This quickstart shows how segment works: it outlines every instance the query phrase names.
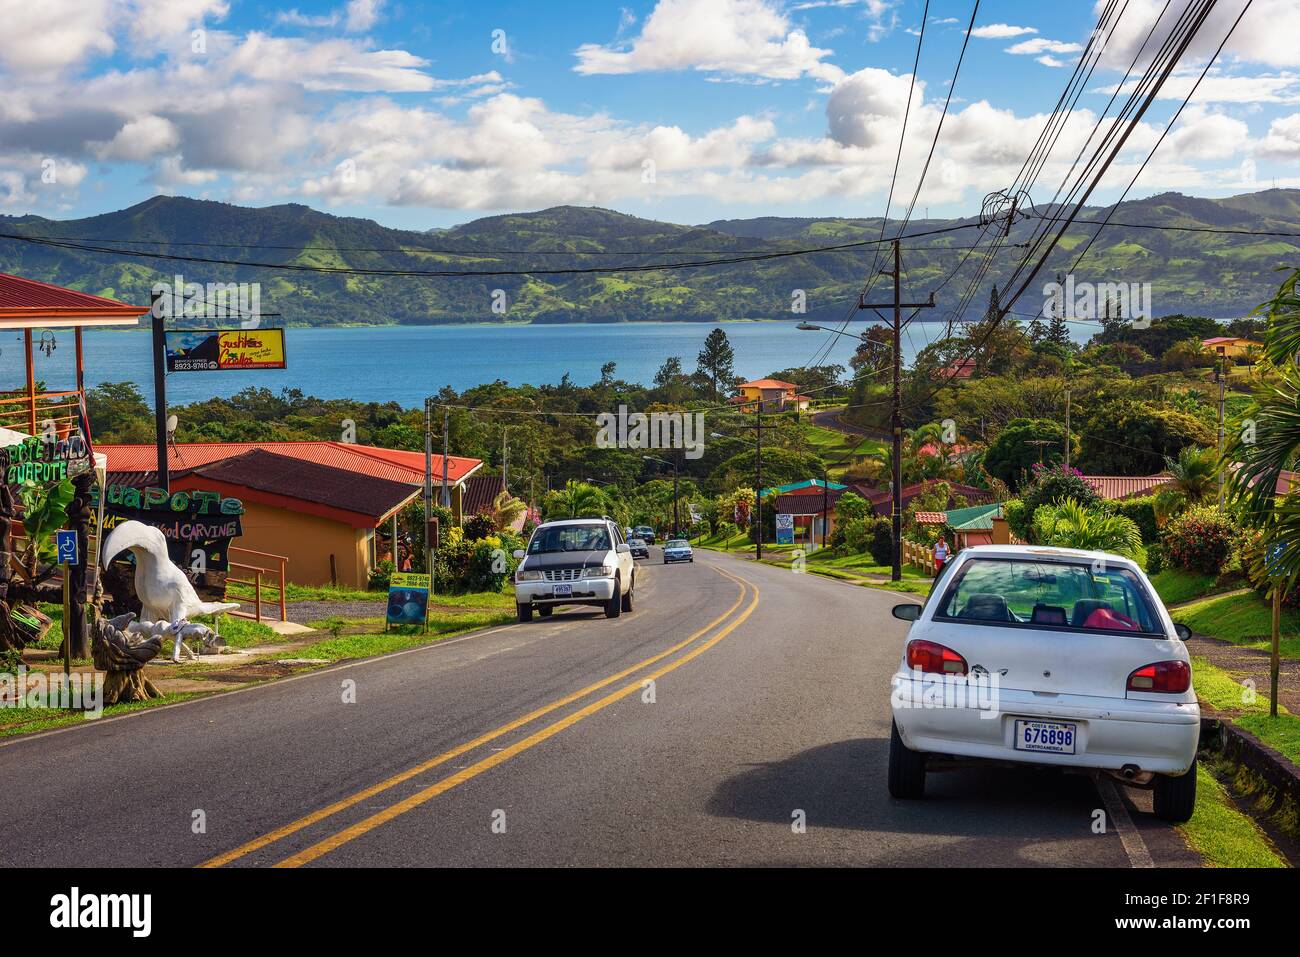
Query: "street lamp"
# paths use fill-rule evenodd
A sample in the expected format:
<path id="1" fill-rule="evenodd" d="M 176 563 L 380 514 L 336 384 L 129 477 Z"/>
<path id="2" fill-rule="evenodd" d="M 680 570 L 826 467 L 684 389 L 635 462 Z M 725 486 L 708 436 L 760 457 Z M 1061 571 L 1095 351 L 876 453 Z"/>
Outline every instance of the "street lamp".
<path id="1" fill-rule="evenodd" d="M 675 461 L 671 461 L 653 456 L 643 455 L 642 458 L 647 461 L 662 463 L 671 467 L 673 471 L 673 537 L 680 537 L 678 494 L 678 467 Z"/>

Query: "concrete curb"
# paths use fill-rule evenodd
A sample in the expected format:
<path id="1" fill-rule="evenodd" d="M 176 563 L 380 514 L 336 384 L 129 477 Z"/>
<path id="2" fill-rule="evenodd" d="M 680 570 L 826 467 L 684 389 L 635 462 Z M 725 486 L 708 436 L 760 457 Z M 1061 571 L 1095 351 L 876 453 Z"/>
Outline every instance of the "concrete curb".
<path id="1" fill-rule="evenodd" d="M 1282 754 L 1245 730 L 1235 725 L 1231 720 L 1213 716 L 1202 716 L 1201 742 L 1211 741 L 1222 754 L 1257 774 L 1271 787 L 1300 805 L 1300 769 Z"/>

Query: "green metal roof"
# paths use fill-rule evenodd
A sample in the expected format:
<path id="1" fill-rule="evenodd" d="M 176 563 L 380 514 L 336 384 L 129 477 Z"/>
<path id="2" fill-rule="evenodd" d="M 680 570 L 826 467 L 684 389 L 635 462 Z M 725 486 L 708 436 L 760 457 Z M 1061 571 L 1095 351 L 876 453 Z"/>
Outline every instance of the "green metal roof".
<path id="1" fill-rule="evenodd" d="M 991 530 L 994 518 L 1001 517 L 1002 506 L 999 502 L 958 509 L 951 509 L 946 512 L 946 524 L 955 531 L 968 531 Z"/>
<path id="2" fill-rule="evenodd" d="M 819 488 L 824 486 L 830 490 L 842 490 L 848 486 L 834 482 L 823 483 L 821 479 L 809 479 L 772 488 L 762 489 L 761 497 L 767 497 L 773 495 L 779 495 L 805 488 L 814 486 Z"/>

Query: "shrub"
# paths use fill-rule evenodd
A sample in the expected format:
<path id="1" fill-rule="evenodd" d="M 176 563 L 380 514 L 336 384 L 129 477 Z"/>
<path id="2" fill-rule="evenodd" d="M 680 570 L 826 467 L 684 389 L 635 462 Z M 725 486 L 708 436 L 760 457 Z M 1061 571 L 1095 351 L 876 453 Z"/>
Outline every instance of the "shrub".
<path id="1" fill-rule="evenodd" d="M 1047 467 L 1033 467 L 1034 480 L 1021 492 L 1024 514 L 1017 519 L 1024 531 L 1015 533 L 1027 541 L 1033 541 L 1033 517 L 1041 505 L 1056 505 L 1067 500 L 1073 500 L 1086 509 L 1090 509 L 1099 504 L 1101 500 L 1099 494 L 1083 477 L 1082 473 L 1076 469 L 1067 469 L 1062 465 Z M 1014 524 L 1011 530 L 1016 531 Z"/>
<path id="2" fill-rule="evenodd" d="M 851 491 L 847 491 L 842 494 L 835 504 L 835 514 L 842 522 L 847 523 L 857 519 L 866 518 L 871 511 L 871 507 L 865 498 Z"/>
<path id="3" fill-rule="evenodd" d="M 373 590 L 384 590 L 388 588 L 395 569 L 394 563 L 388 559 L 384 559 L 371 571 L 368 582 L 368 589 Z"/>
<path id="4" fill-rule="evenodd" d="M 464 521 L 463 527 L 465 539 L 471 541 L 483 540 L 496 533 L 496 523 L 489 514 L 481 512 Z"/>
<path id="5" fill-rule="evenodd" d="M 891 519 L 883 517 L 868 519 L 871 523 L 871 536 L 867 543 L 867 549 L 876 564 L 883 565 L 890 565 L 893 560 L 893 532 Z"/>
<path id="6" fill-rule="evenodd" d="M 1169 565 L 1202 574 L 1219 576 L 1241 538 L 1241 533 L 1226 515 L 1211 507 L 1195 507 L 1168 522 L 1161 540 L 1164 556 Z"/>
<path id="7" fill-rule="evenodd" d="M 1003 503 L 1003 517 L 1007 520 L 1009 529 L 1012 534 L 1023 541 L 1028 541 L 1029 531 L 1029 525 L 1033 514 L 1027 510 L 1023 501 L 1018 499 L 1011 499 Z"/>
<path id="8" fill-rule="evenodd" d="M 1131 520 L 1138 526 L 1144 543 L 1149 546 L 1158 541 L 1160 533 L 1157 523 L 1155 506 L 1156 496 L 1134 497 L 1113 502 L 1111 508 L 1115 513 Z"/>

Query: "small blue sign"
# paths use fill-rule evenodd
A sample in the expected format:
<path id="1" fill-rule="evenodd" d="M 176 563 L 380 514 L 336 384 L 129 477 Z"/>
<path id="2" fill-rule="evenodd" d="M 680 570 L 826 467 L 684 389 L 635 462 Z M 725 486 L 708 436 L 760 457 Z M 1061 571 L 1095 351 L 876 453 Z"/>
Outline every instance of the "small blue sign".
<path id="1" fill-rule="evenodd" d="M 1280 573 L 1278 566 L 1289 546 L 1288 542 L 1283 541 L 1274 543 L 1267 551 L 1265 561 L 1266 569 L 1270 577 L 1277 577 Z"/>
<path id="2" fill-rule="evenodd" d="M 75 565 L 79 564 L 78 536 L 75 530 L 61 530 L 56 532 L 57 560 L 59 564 Z"/>

